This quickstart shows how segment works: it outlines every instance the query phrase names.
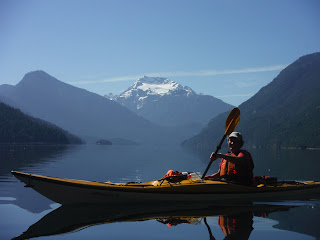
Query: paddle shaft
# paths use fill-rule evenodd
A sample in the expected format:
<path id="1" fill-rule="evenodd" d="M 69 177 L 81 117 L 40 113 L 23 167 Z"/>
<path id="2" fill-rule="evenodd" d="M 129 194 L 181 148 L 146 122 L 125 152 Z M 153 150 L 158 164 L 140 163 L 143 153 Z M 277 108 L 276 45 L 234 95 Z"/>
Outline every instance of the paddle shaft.
<path id="1" fill-rule="evenodd" d="M 214 236 L 213 235 L 210 227 L 207 222 L 206 217 L 204 217 L 204 222 L 208 230 L 210 238 L 210 240 L 215 240 Z"/>
<path id="2" fill-rule="evenodd" d="M 221 148 L 221 147 L 227 135 L 231 135 L 230 134 L 236 127 L 240 119 L 240 111 L 238 108 L 234 108 L 229 114 L 225 125 L 226 127 L 224 135 L 216 149 L 215 153 L 216 155 Z M 211 165 L 213 161 L 214 160 L 211 160 L 208 165 L 204 173 L 201 178 L 203 180 Z"/>
<path id="3" fill-rule="evenodd" d="M 220 150 L 223 143 L 227 135 L 224 135 L 216 149 L 215 153 L 217 154 L 219 150 Z M 204 173 L 203 174 L 201 179 L 204 179 L 205 176 L 211 166 L 211 165 L 213 161 L 214 160 L 211 160 L 208 165 Z"/>

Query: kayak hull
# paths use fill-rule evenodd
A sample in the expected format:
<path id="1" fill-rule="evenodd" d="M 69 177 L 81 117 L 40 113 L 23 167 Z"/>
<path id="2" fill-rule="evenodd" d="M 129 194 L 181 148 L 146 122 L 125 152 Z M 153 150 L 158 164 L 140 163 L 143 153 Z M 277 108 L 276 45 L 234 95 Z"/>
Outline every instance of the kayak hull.
<path id="1" fill-rule="evenodd" d="M 247 202 L 256 202 L 309 199 L 320 197 L 320 182 L 290 182 L 279 184 L 276 186 L 246 186 L 217 181 L 194 179 L 196 180 L 185 180 L 175 183 L 155 181 L 144 183 L 115 183 L 105 182 L 107 183 L 88 181 L 56 178 L 30 174 L 20 172 L 12 171 L 13 175 L 25 184 L 49 199 L 53 201 L 64 205 L 84 203 L 96 203 L 100 204 L 119 203 L 164 202 L 231 202 L 238 201 Z"/>

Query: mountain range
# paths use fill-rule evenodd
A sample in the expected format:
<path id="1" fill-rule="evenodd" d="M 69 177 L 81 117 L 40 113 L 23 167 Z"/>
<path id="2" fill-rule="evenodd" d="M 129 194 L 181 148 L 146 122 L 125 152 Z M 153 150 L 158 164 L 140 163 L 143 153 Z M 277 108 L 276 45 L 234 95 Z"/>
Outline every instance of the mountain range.
<path id="1" fill-rule="evenodd" d="M 320 148 L 320 80 L 320 53 L 315 53 L 304 56 L 300 58 L 280 72 L 276 78 L 251 98 L 239 106 L 241 113 L 241 119 L 236 129 L 244 134 L 245 146 L 255 148 Z M 199 151 L 211 151 L 217 146 L 225 131 L 224 127 L 228 112 L 226 112 L 212 119 L 206 127 L 197 135 L 183 142 L 183 146 Z"/>
<path id="2" fill-rule="evenodd" d="M 83 89 L 78 88 L 62 82 L 42 71 L 36 71 L 26 74 L 22 80 L 15 86 L 5 84 L 0 86 L 0 93 L 1 99 L 5 99 L 6 103 L 12 105 L 28 115 L 41 119 L 54 124 L 86 140 L 101 138 L 122 138 L 140 141 L 143 141 L 160 131 L 158 127 L 119 104 L 103 97 Z"/>
<path id="3" fill-rule="evenodd" d="M 69 85 L 58 80 L 43 71 L 35 71 L 26 74 L 20 82 L 14 86 L 6 84 L 0 86 L 0 101 L 20 110 L 30 116 L 44 120 L 62 128 L 73 134 L 78 136 L 89 142 L 94 142 L 99 139 L 123 139 L 140 143 L 147 142 L 178 142 L 193 135 L 199 131 L 205 122 L 209 121 L 212 117 L 232 107 L 219 100 L 209 96 L 199 96 L 187 87 L 183 87 L 172 81 L 160 78 L 143 78 L 135 83 L 136 88 L 132 87 L 116 99 L 120 101 L 111 100 L 86 90 Z M 188 102 L 188 97 L 201 99 L 196 107 L 207 106 L 214 108 L 203 115 L 193 107 L 197 104 Z M 139 84 L 144 87 L 148 84 L 158 90 L 157 94 L 149 89 L 138 89 Z M 147 108 L 149 116 L 156 116 L 148 119 L 146 114 L 138 114 Z M 156 101 L 155 96 L 162 100 L 156 105 L 149 103 Z M 123 105 L 119 103 L 122 99 L 129 100 Z M 140 92 L 134 96 L 127 93 Z M 171 99 L 166 105 L 164 99 Z M 166 123 L 166 119 L 170 119 L 171 124 Z M 135 108 L 130 106 L 136 102 Z M 139 98 L 145 99 L 139 102 Z M 197 117 L 201 120 L 196 122 Z M 184 107 L 184 111 L 179 110 Z M 141 111 L 132 111 L 137 109 Z M 217 103 L 214 105 L 210 102 Z M 167 107 L 168 111 L 164 112 Z"/>
<path id="4" fill-rule="evenodd" d="M 167 78 L 155 77 L 149 77 L 145 76 L 139 79 L 129 88 L 118 96 L 109 95 L 109 98 L 121 104 L 134 112 L 150 121 L 162 126 L 186 126 L 189 128 L 197 127 L 199 131 L 203 127 L 214 117 L 221 113 L 229 110 L 233 108 L 233 106 L 224 102 L 221 100 L 209 95 L 196 94 L 192 89 L 186 86 L 183 86 Z"/>
<path id="5" fill-rule="evenodd" d="M 79 136 L 88 142 L 100 139 L 126 139 L 140 143 L 146 142 L 151 143 L 176 142 L 188 139 L 183 142 L 183 146 L 193 149 L 212 149 L 216 146 L 223 135 L 225 120 L 232 106 L 212 97 L 197 94 L 191 89 L 164 78 L 151 78 L 145 77 L 137 81 L 126 91 L 110 100 L 104 97 L 62 82 L 42 71 L 35 71 L 29 73 L 15 86 L 5 84 L 0 86 L 0 101 L 16 108 L 29 115 L 64 129 L 70 133 Z M 241 113 L 241 120 L 236 130 L 241 131 L 244 135 L 246 146 L 258 148 L 320 148 L 320 53 L 314 53 L 302 57 L 287 67 L 271 82 L 251 98 L 239 106 Z M 195 130 L 209 120 L 209 124 L 199 132 Z M 209 108 L 213 109 L 208 116 L 203 113 Z M 196 132 L 198 134 L 191 138 Z"/>
<path id="6" fill-rule="evenodd" d="M 99 95 L 80 88 L 75 87 L 60 81 L 53 77 L 43 71 L 34 71 L 26 74 L 20 82 L 16 86 L 5 84 L 0 86 L 0 101 L 20 110 L 24 113 L 35 118 L 44 120 L 82 138 L 87 142 L 95 142 L 99 139 L 124 139 L 121 141 L 142 143 L 179 142 L 195 134 L 200 130 L 204 123 L 209 121 L 213 115 L 214 116 L 231 108 L 231 106 L 221 101 L 209 96 L 198 96 L 190 89 L 182 86 L 172 81 L 159 78 L 149 79 L 145 78 L 136 82 L 136 85 L 142 84 L 145 88 L 147 82 L 154 87 L 157 86 L 161 93 L 152 95 L 150 90 L 142 91 L 138 90 L 140 95 L 144 100 L 141 105 L 136 105 L 135 109 L 140 108 L 142 110 L 147 109 L 145 105 L 149 107 L 149 115 L 160 116 L 165 123 L 166 118 L 171 119 L 171 124 L 160 124 L 161 121 L 151 121 L 159 117 L 147 119 L 143 114 L 139 115 L 128 106 L 124 106 L 117 101 L 111 100 Z M 188 98 L 191 94 L 193 98 L 202 99 L 197 106 L 205 106 L 214 108 L 206 114 L 202 114 L 194 108 L 195 103 L 188 102 Z M 150 100 L 161 96 L 158 106 L 152 105 L 153 114 L 150 110 Z M 138 95 L 136 93 L 135 97 L 127 97 L 133 101 L 137 99 Z M 164 99 L 171 99 L 171 103 L 164 104 Z M 138 89 L 130 88 L 132 93 Z M 125 99 L 122 94 L 118 99 Z M 184 106 L 184 111 L 178 110 Z M 195 122 L 198 117 L 201 121 Z M 165 108 L 170 109 L 164 113 Z M 215 101 L 216 105 L 210 104 Z M 181 119 L 179 122 L 175 119 Z M 187 90 L 188 94 L 184 94 Z M 176 122 L 172 123 L 174 119 Z"/>

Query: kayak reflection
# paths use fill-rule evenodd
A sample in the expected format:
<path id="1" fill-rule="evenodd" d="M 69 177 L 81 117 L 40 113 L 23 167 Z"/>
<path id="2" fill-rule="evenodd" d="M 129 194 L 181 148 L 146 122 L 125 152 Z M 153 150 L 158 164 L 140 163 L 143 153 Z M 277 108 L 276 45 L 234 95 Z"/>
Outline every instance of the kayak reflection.
<path id="1" fill-rule="evenodd" d="M 284 211 L 290 208 L 286 206 L 258 206 L 260 207 L 249 208 L 245 211 L 235 211 L 235 213 L 227 215 L 219 215 L 218 223 L 223 233 L 226 237 L 223 239 L 248 239 L 253 229 L 253 216 L 266 217 L 270 212 Z M 175 226 L 179 224 L 200 224 L 202 219 L 208 230 L 210 240 L 214 240 L 215 239 L 208 223 L 206 217 L 198 218 L 200 217 L 171 217 L 166 219 L 157 219 L 158 222 L 165 224 L 169 227 Z"/>
<path id="2" fill-rule="evenodd" d="M 253 229 L 253 217 L 254 215 L 251 211 L 246 213 L 242 213 L 241 215 L 219 216 L 218 223 L 224 235 L 226 236 L 225 239 L 248 239 Z M 172 217 L 165 219 L 157 219 L 158 222 L 165 224 L 169 227 L 175 226 L 179 224 L 201 224 L 202 218 L 196 217 Z M 215 239 L 208 223 L 206 217 L 203 217 L 203 221 L 207 228 L 209 233 L 209 240 L 214 240 Z"/>
<path id="3" fill-rule="evenodd" d="M 222 231 L 226 235 L 226 239 L 248 239 L 253 229 L 253 216 L 267 216 L 270 212 L 287 211 L 293 206 L 271 205 L 257 205 L 249 204 L 238 206 L 191 204 L 183 204 L 161 205 L 155 204 L 145 205 L 134 205 L 112 205 L 108 206 L 104 205 L 63 205 L 46 215 L 36 223 L 32 225 L 23 233 L 19 236 L 12 239 L 17 240 L 28 239 L 36 237 L 56 235 L 78 231 L 84 228 L 100 224 L 120 222 L 133 222 L 140 221 L 155 220 L 170 227 L 180 224 L 201 224 L 202 220 L 208 229 L 210 240 L 215 239 L 207 222 L 206 217 L 219 217 L 219 225 Z"/>

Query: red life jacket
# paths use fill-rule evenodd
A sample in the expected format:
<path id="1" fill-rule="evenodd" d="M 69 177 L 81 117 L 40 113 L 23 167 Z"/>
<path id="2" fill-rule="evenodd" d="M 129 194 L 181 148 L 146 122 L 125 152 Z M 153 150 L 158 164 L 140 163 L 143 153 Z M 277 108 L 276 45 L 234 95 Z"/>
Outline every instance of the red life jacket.
<path id="1" fill-rule="evenodd" d="M 236 227 L 236 218 L 229 217 L 225 216 L 219 216 L 218 223 L 224 235 L 227 236 L 231 234 L 235 231 Z"/>
<path id="2" fill-rule="evenodd" d="M 177 176 L 182 174 L 182 172 L 178 171 L 168 170 L 168 171 L 164 177 L 163 178 L 174 176 Z"/>
<path id="3" fill-rule="evenodd" d="M 249 239 L 249 237 L 253 229 L 252 224 L 253 226 L 253 214 L 251 213 L 243 213 L 243 215 L 237 216 L 219 216 L 219 218 L 218 223 L 224 235 L 227 236 L 225 239 Z"/>
<path id="4" fill-rule="evenodd" d="M 177 171 L 169 170 L 165 176 L 160 179 L 161 180 L 163 181 L 166 180 L 169 182 L 170 182 L 174 183 L 179 182 L 183 180 L 186 180 L 188 177 L 189 176 L 181 173 L 183 172 Z"/>
<path id="5" fill-rule="evenodd" d="M 244 150 L 240 150 L 238 156 L 241 152 L 244 156 L 244 159 L 243 159 L 237 163 L 233 163 L 224 159 L 222 159 L 219 167 L 220 169 L 220 177 L 233 177 L 239 179 L 253 179 L 253 172 L 254 164 L 251 155 L 248 151 Z M 228 153 L 227 155 L 236 156 L 236 155 L 232 153 Z"/>

